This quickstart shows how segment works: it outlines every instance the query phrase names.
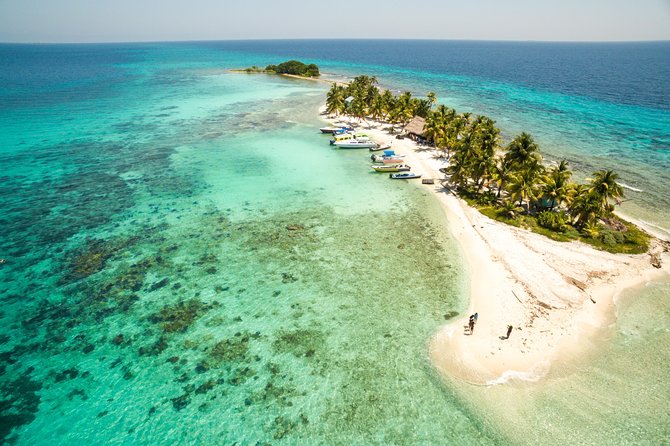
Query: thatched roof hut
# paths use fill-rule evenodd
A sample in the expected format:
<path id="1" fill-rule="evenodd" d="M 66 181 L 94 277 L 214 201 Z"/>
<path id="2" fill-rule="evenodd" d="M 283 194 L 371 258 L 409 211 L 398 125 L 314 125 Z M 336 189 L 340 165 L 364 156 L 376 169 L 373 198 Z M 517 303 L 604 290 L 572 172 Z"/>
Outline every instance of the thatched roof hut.
<path id="1" fill-rule="evenodd" d="M 407 134 L 416 136 L 417 137 L 423 137 L 425 130 L 425 119 L 416 115 L 405 127 L 404 129 Z"/>

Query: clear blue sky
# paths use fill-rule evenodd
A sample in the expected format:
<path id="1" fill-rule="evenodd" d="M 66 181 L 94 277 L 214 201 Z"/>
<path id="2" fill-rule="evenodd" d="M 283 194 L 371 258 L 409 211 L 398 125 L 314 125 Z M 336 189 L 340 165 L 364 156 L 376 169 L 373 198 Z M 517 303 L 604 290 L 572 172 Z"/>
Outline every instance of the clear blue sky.
<path id="1" fill-rule="evenodd" d="M 0 0 L 0 42 L 84 42 L 306 38 L 374 38 L 591 41 L 654 40 L 670 40 L 670 0 L 367 0 L 192 0 L 188 1 L 166 0 Z"/>

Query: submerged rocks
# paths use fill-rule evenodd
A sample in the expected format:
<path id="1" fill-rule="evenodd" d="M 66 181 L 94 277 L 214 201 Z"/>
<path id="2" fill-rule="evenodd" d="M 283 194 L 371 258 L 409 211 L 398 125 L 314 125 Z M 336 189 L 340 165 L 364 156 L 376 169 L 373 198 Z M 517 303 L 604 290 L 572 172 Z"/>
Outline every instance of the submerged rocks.
<path id="1" fill-rule="evenodd" d="M 238 336 L 218 342 L 214 346 L 208 354 L 214 359 L 221 362 L 232 361 L 241 361 L 246 357 L 249 347 L 249 338 L 248 334 L 243 336 Z"/>
<path id="2" fill-rule="evenodd" d="M 168 333 L 185 332 L 193 322 L 203 315 L 211 306 L 206 305 L 201 301 L 197 299 L 191 299 L 185 302 L 181 301 L 171 306 L 165 306 L 158 312 L 150 316 L 149 320 L 154 323 L 160 324 L 164 332 Z"/>
<path id="3" fill-rule="evenodd" d="M 0 390 L 3 396 L 3 400 L 0 404 L 0 443 L 11 443 L 12 439 L 8 438 L 14 430 L 24 425 L 30 424 L 34 419 L 39 407 L 40 401 L 38 393 L 42 388 L 42 383 L 30 379 L 30 374 L 26 373 L 14 380 L 2 382 Z"/>
<path id="4" fill-rule="evenodd" d="M 135 243 L 140 238 L 136 237 L 128 237 L 109 240 L 97 240 L 99 239 L 88 240 L 85 245 L 77 250 L 69 256 L 69 264 L 66 268 L 66 273 L 62 280 L 66 282 L 80 280 L 98 272 L 105 268 L 107 260 L 120 251 Z"/>
<path id="5" fill-rule="evenodd" d="M 150 286 L 149 291 L 154 291 L 164 287 L 168 285 L 169 283 L 169 278 L 163 278 L 163 279 L 155 283 Z"/>
<path id="6" fill-rule="evenodd" d="M 299 280 L 297 278 L 293 275 L 290 273 L 282 273 L 282 282 L 286 284 L 287 283 L 293 283 Z"/>
<path id="7" fill-rule="evenodd" d="M 176 411 L 180 411 L 189 405 L 191 401 L 190 397 L 188 393 L 186 393 L 178 397 L 170 399 L 173 405 L 173 407 Z"/>
<path id="8" fill-rule="evenodd" d="M 305 329 L 290 331 L 281 331 L 278 337 L 273 341 L 273 346 L 276 351 L 284 353 L 291 353 L 296 356 L 309 358 L 315 355 L 319 348 L 323 346 L 324 336 L 322 332 L 315 330 Z"/>

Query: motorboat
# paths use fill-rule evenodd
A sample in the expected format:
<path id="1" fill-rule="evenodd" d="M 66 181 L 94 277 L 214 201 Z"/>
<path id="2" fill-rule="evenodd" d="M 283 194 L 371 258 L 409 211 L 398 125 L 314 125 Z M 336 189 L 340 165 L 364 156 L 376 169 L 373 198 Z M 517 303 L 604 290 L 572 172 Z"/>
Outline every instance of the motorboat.
<path id="1" fill-rule="evenodd" d="M 322 133 L 327 134 L 341 134 L 350 131 L 354 131 L 353 127 L 341 126 L 339 127 L 324 127 L 319 129 Z"/>
<path id="2" fill-rule="evenodd" d="M 335 145 L 339 142 L 340 142 L 353 139 L 363 139 L 368 138 L 368 136 L 364 134 L 346 133 L 342 134 L 334 134 L 334 139 L 330 139 L 330 145 Z"/>
<path id="3" fill-rule="evenodd" d="M 378 160 L 382 158 L 401 157 L 401 155 L 396 154 L 394 150 L 385 149 L 381 154 L 372 154 L 370 157 L 373 162 L 377 162 Z"/>
<path id="4" fill-rule="evenodd" d="M 377 172 L 399 172 L 412 170 L 410 166 L 403 164 L 385 164 L 383 165 L 372 165 L 371 168 Z"/>
<path id="5" fill-rule="evenodd" d="M 404 161 L 404 155 L 396 155 L 398 156 L 388 157 L 380 157 L 378 158 L 374 161 L 373 162 L 377 164 L 396 164 L 403 163 Z"/>
<path id="6" fill-rule="evenodd" d="M 392 179 L 412 179 L 419 178 L 423 175 L 409 172 L 403 172 L 401 173 L 392 173 L 388 176 Z"/>
<path id="7" fill-rule="evenodd" d="M 355 149 L 376 147 L 377 145 L 376 143 L 368 138 L 354 138 L 334 143 L 338 148 L 347 149 Z"/>
<path id="8" fill-rule="evenodd" d="M 386 143 L 388 144 L 381 145 L 376 148 L 370 148 L 369 150 L 372 152 L 387 150 L 391 148 L 392 143 Z"/>

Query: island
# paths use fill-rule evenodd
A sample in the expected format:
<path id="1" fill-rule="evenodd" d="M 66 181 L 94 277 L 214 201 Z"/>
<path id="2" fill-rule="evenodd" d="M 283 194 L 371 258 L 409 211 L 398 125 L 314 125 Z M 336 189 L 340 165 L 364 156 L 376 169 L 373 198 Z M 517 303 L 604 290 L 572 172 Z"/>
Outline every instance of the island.
<path id="1" fill-rule="evenodd" d="M 276 74 L 289 75 L 308 78 L 317 78 L 321 75 L 318 66 L 314 64 L 306 64 L 297 60 L 288 60 L 290 61 L 283 62 L 277 65 L 272 64 L 268 65 L 263 69 L 255 65 L 241 70 L 231 70 L 233 71 L 249 73 L 255 73 Z"/>

